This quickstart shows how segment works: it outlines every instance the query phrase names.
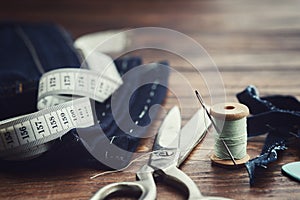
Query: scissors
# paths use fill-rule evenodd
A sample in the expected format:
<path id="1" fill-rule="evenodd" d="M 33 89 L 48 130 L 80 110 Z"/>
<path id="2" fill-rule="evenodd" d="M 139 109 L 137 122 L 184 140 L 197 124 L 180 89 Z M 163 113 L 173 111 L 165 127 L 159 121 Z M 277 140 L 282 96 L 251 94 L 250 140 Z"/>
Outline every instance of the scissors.
<path id="1" fill-rule="evenodd" d="M 177 168 L 187 157 L 195 146 L 200 142 L 205 135 L 207 129 L 203 125 L 207 119 L 203 113 L 203 109 L 198 110 L 198 111 L 181 130 L 181 118 L 179 108 L 175 105 L 169 112 L 162 123 L 160 127 L 153 146 L 153 151 L 147 164 L 141 167 L 141 169 L 136 173 L 137 181 L 133 182 L 122 182 L 110 184 L 100 189 L 90 200 L 94 200 L 105 199 L 121 192 L 123 193 L 129 193 L 135 195 L 140 195 L 138 199 L 141 200 L 152 200 L 156 199 L 157 190 L 156 189 L 156 185 L 153 176 L 156 178 L 161 177 L 163 181 L 175 183 L 186 195 L 187 199 L 224 200 L 228 198 L 203 196 L 194 181 L 182 171 Z"/>

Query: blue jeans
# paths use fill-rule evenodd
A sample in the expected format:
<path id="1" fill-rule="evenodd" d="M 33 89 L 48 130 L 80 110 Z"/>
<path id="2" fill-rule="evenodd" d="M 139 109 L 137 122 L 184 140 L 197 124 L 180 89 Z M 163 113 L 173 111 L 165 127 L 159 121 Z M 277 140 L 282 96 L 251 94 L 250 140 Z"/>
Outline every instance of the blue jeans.
<path id="1" fill-rule="evenodd" d="M 69 67 L 76 68 L 80 67 L 81 62 L 77 53 L 72 44 L 72 40 L 69 34 L 62 28 L 52 24 L 32 24 L 2 23 L 0 26 L 0 66 L 1 75 L 0 84 L 0 106 L 1 110 L 0 115 L 1 120 L 11 117 L 29 113 L 36 111 L 38 83 L 40 76 L 45 72 L 55 69 Z M 59 160 L 63 165 L 71 164 L 74 165 L 81 164 L 94 166 L 98 168 L 108 167 L 99 162 L 103 159 L 110 159 L 109 162 L 114 164 L 114 168 L 121 168 L 128 164 L 133 153 L 136 149 L 142 136 L 146 134 L 147 129 L 139 129 L 135 130 L 129 135 L 119 128 L 113 116 L 110 103 L 111 98 L 102 103 L 95 102 L 95 107 L 100 126 L 105 134 L 96 136 L 98 141 L 97 145 L 102 150 L 98 152 L 92 152 L 82 144 L 83 140 L 78 135 L 77 130 L 73 130 L 69 132 L 60 139 L 55 141 L 54 147 L 42 156 L 33 160 L 21 163 L 23 168 L 27 164 L 29 169 L 44 167 L 50 167 Z M 168 70 L 161 71 L 160 68 L 154 68 L 139 76 L 132 74 L 116 92 L 120 98 L 117 101 L 117 106 L 122 108 L 123 98 L 126 94 L 129 87 L 137 87 L 142 81 L 144 77 L 155 74 L 159 76 L 160 84 L 156 86 L 155 84 L 146 84 L 136 90 L 131 97 L 129 103 L 129 113 L 133 121 L 139 120 L 139 126 L 145 126 L 151 124 L 148 108 L 141 119 L 140 114 L 146 106 L 150 107 L 155 104 L 161 104 L 165 97 L 167 88 L 162 85 L 167 85 L 168 77 Z M 121 75 L 142 64 L 141 58 L 137 57 L 125 57 L 115 60 L 116 67 Z M 102 137 L 108 138 L 120 150 L 110 150 Z M 19 165 L 12 162 L 2 161 L 0 167 L 18 168 Z M 93 127 L 85 129 L 88 135 L 89 131 L 93 135 Z M 155 91 L 149 100 L 153 86 L 155 86 Z M 98 159 L 93 158 L 95 153 L 97 154 Z M 124 119 L 130 117 L 123 115 Z M 151 114 L 155 115 L 157 111 Z M 164 61 L 162 64 L 167 65 Z"/>
<path id="2" fill-rule="evenodd" d="M 0 77 L 0 120 L 36 111 L 37 88 L 40 76 L 45 72 L 55 69 L 65 67 L 80 67 L 80 61 L 75 49 L 72 45 L 72 40 L 68 33 L 56 25 L 44 23 L 36 24 L 6 23 L 0 23 Z"/>

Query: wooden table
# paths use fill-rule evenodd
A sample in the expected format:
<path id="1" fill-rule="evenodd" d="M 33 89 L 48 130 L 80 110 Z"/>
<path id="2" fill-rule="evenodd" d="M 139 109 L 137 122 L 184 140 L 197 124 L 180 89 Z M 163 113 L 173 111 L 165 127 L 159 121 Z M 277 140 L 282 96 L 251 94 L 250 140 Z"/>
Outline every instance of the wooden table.
<path id="1" fill-rule="evenodd" d="M 108 2 L 95 1 L 39 1 L 35 0 L 23 1 L 10 0 L 0 5 L 0 20 L 19 20 L 32 22 L 43 21 L 52 21 L 60 24 L 72 33 L 75 38 L 86 33 L 114 29 L 124 29 L 151 26 L 157 26 L 176 30 L 194 39 L 204 47 L 216 64 L 223 80 L 227 101 L 236 101 L 235 94 L 241 91 L 249 84 L 257 86 L 261 95 L 278 94 L 291 94 L 300 97 L 299 89 L 300 83 L 299 75 L 300 69 L 300 1 L 261 1 L 257 0 L 247 1 L 195 1 L 130 1 L 112 0 Z M 209 133 L 202 143 L 198 145 L 181 167 L 196 183 L 204 195 L 223 196 L 236 199 L 300 199 L 300 185 L 280 173 L 281 166 L 286 163 L 299 160 L 299 151 L 295 146 L 281 153 L 279 160 L 270 165 L 254 187 L 250 187 L 246 169 L 230 170 L 212 166 L 209 157 L 212 152 L 213 136 Z M 97 170 L 82 166 L 65 166 L 63 161 L 57 160 L 57 166 L 48 170 L 41 169 L 31 173 L 26 173 L 21 170 L 14 173 L 0 172 L 0 199 L 88 199 L 101 187 L 109 183 L 134 180 L 134 169 L 123 172 L 110 174 L 91 180 L 90 176 L 102 172 Z M 199 89 L 208 103 L 212 101 L 207 90 L 213 89 L 217 94 L 222 92 L 222 88 L 216 88 L 212 85 L 207 86 L 195 71 L 190 64 L 177 56 L 169 53 L 150 50 L 146 50 L 137 53 L 143 56 L 146 62 L 164 58 L 169 60 L 172 67 L 189 80 L 193 87 Z M 168 109 L 177 103 L 175 95 L 181 96 L 181 108 L 187 112 L 183 114 L 183 123 L 185 123 L 198 106 L 193 95 L 177 81 L 171 75 L 170 86 L 178 88 L 177 94 L 168 93 L 164 106 Z M 181 199 L 180 193 L 173 189 L 158 183 L 158 199 Z M 252 158 L 259 154 L 264 140 L 264 136 L 248 140 L 248 152 Z M 143 141 L 140 151 L 147 151 L 152 144 L 151 139 Z M 203 72 L 209 72 L 212 66 L 208 63 L 202 62 L 199 58 Z M 151 42 L 162 42 L 148 35 L 144 41 Z M 186 52 L 191 56 L 197 59 L 199 54 L 189 51 L 188 46 Z M 178 44 L 173 41 L 177 48 L 184 48 L 184 44 Z M 160 122 L 159 118 L 153 125 L 157 127 Z"/>

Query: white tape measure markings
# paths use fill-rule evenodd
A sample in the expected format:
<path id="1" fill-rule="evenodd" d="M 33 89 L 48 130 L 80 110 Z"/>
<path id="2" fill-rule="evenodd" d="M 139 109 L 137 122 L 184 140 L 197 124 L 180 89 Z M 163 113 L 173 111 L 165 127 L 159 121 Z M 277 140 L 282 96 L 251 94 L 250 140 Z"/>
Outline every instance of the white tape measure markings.
<path id="1" fill-rule="evenodd" d="M 104 74 L 92 71 L 85 69 L 75 69 L 67 68 L 65 69 L 60 69 L 51 71 L 43 75 L 40 80 L 38 98 L 39 103 L 49 96 L 53 96 L 54 98 L 58 95 L 69 95 L 86 96 L 99 102 L 104 102 L 122 83 L 122 81 L 115 81 L 108 77 Z"/>
<path id="2" fill-rule="evenodd" d="M 111 96 L 120 86 L 123 82 L 115 66 L 113 61 L 110 57 L 99 52 L 96 52 L 88 56 L 86 55 L 86 61 L 90 69 L 66 68 L 49 71 L 42 76 L 39 83 L 37 107 L 40 111 L 30 114 L 4 120 L 0 122 L 0 158 L 8 160 L 19 160 L 30 159 L 36 157 L 42 153 L 46 152 L 51 147 L 52 141 L 62 136 L 74 128 L 84 128 L 94 125 L 96 120 L 96 116 L 91 104 L 90 98 L 98 102 L 103 102 Z M 86 97 L 78 99 L 80 97 Z"/>
<path id="3" fill-rule="evenodd" d="M 60 137 L 70 130 L 74 128 L 82 128 L 91 126 L 95 124 L 95 114 L 92 108 L 91 103 L 89 98 L 85 97 L 86 98 L 80 98 L 73 101 L 62 104 L 45 109 L 16 119 L 5 123 L 0 125 L 0 135 L 1 133 L 0 141 L 0 156 L 13 153 L 14 152 L 24 151 L 24 149 L 31 148 L 38 145 L 43 144 L 59 137 Z"/>

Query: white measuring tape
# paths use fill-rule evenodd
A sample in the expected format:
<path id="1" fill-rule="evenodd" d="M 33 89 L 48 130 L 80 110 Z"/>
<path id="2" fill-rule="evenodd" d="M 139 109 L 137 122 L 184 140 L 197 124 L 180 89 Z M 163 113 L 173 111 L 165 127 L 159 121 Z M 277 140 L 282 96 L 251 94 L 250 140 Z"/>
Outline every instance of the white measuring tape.
<path id="1" fill-rule="evenodd" d="M 101 103 L 112 95 L 119 87 L 122 83 L 122 79 L 119 75 L 107 73 L 116 70 L 111 58 L 107 60 L 107 56 L 101 55 L 98 52 L 97 56 L 104 58 L 107 62 L 102 62 L 102 69 L 95 71 L 94 70 L 69 68 L 59 69 L 48 72 L 43 75 L 40 80 L 38 94 L 38 104 L 37 106 L 40 111 L 30 114 L 6 120 L 0 122 L 0 158 L 7 160 L 24 160 L 34 158 L 47 151 L 51 146 L 52 141 L 61 137 L 73 128 L 83 128 L 95 125 L 96 121 L 95 112 L 93 109 L 90 98 Z"/>
<path id="2" fill-rule="evenodd" d="M 70 100 L 70 96 L 85 96 L 95 100 L 99 102 L 102 102 L 108 98 L 122 83 L 121 81 L 117 81 L 112 79 L 108 77 L 103 74 L 93 71 L 85 69 L 66 69 L 59 69 L 51 71 L 45 74 L 41 77 L 39 85 L 38 100 L 38 109 L 42 109 L 48 107 L 52 105 L 57 105 L 69 100 Z"/>
<path id="3" fill-rule="evenodd" d="M 91 103 L 89 98 L 85 97 L 86 98 L 81 98 L 42 110 L 31 114 L 18 117 L 13 119 L 7 120 L 0 125 L 0 135 L 1 133 L 0 142 L 0 157 L 6 159 L 12 160 L 19 159 L 27 159 L 38 155 L 48 150 L 48 145 L 42 145 L 62 136 L 70 130 L 74 128 L 79 128 L 88 127 L 94 125 L 95 123 L 94 113 L 92 109 Z"/>

